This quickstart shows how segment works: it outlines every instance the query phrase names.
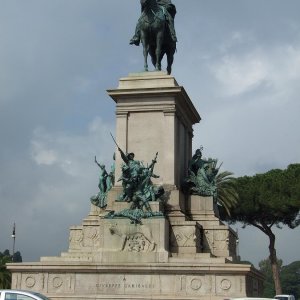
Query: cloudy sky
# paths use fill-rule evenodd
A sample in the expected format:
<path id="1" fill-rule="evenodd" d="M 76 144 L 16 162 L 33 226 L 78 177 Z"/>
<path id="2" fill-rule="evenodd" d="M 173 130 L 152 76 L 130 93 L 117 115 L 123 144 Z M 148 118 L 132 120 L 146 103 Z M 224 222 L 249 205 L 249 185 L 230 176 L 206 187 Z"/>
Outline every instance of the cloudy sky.
<path id="1" fill-rule="evenodd" d="M 109 132 L 115 130 L 114 101 L 107 96 L 106 89 L 117 87 L 119 78 L 129 73 L 143 71 L 142 48 L 128 45 L 140 12 L 139 0 L 0 0 L 0 185 L 1 216 L 0 221 L 0 251 L 13 248 L 11 236 L 13 223 L 17 224 L 16 249 L 21 251 L 24 261 L 38 261 L 40 256 L 54 256 L 67 249 L 69 225 L 79 225 L 90 209 L 89 197 L 97 192 L 97 167 L 93 161 L 94 155 L 107 166 L 111 164 L 114 147 Z M 180 85 L 184 86 L 202 118 L 202 122 L 194 127 L 194 148 L 204 145 L 204 155 L 219 158 L 225 169 L 234 172 L 236 176 L 251 175 L 274 168 L 286 168 L 289 163 L 300 163 L 300 98 L 300 0 L 173 0 L 177 7 L 176 24 L 178 46 L 173 69 L 173 74 Z M 244 260 L 249 260 L 256 264 L 268 255 L 268 239 L 255 228 L 244 229 L 239 229 L 240 241 L 240 254 Z M 284 228 L 277 231 L 277 251 L 284 264 L 299 260 L 300 229 L 292 230 Z"/>

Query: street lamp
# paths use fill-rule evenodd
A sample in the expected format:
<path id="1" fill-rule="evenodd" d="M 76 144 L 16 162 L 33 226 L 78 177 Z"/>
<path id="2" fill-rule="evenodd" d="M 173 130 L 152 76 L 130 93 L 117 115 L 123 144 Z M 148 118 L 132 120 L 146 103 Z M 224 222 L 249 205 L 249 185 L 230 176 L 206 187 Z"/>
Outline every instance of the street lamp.
<path id="1" fill-rule="evenodd" d="M 14 260 L 15 248 L 16 231 L 16 224 L 14 223 L 13 227 L 13 231 L 11 236 L 13 239 L 13 244 L 12 257 L 12 261 Z"/>

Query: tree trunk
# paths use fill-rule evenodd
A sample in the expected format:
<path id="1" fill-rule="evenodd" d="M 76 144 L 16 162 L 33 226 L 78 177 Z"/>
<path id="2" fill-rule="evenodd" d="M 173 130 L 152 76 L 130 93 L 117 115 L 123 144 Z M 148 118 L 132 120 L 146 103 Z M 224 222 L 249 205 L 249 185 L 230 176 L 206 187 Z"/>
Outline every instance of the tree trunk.
<path id="1" fill-rule="evenodd" d="M 269 257 L 271 265 L 274 283 L 275 285 L 275 289 L 276 295 L 281 294 L 282 294 L 281 281 L 280 283 L 279 270 L 275 246 L 275 236 L 271 230 L 269 228 L 268 232 L 269 242 Z"/>

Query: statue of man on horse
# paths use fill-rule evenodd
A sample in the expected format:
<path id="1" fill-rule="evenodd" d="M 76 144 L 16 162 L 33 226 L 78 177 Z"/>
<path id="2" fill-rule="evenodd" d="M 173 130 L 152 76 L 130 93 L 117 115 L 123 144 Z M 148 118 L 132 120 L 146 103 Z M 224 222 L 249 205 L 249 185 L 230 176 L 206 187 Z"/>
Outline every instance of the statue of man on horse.
<path id="1" fill-rule="evenodd" d="M 153 64 L 156 68 L 156 70 L 161 70 L 161 61 L 165 53 L 167 55 L 168 65 L 167 70 L 169 75 L 171 72 L 171 66 L 173 62 L 173 58 L 176 48 L 177 37 L 174 24 L 174 20 L 176 13 L 176 6 L 169 0 L 140 0 L 141 6 L 141 15 L 136 26 L 135 34 L 130 41 L 130 44 L 138 46 L 142 42 L 143 46 L 145 63 L 144 68 L 148 72 L 147 57 L 149 53 Z"/>
<path id="2" fill-rule="evenodd" d="M 156 0 L 157 4 L 162 7 L 163 7 L 169 31 L 170 31 L 171 37 L 174 42 L 178 42 L 177 41 L 176 33 L 174 23 L 175 16 L 177 11 L 175 5 L 170 1 L 172 0 Z M 145 1 L 143 4 L 141 1 L 141 10 L 142 14 L 137 23 L 135 33 L 131 40 L 130 39 L 130 44 L 133 44 L 139 47 L 141 35 L 140 29 L 141 31 L 141 23 L 143 19 L 143 15 L 145 14 Z"/>

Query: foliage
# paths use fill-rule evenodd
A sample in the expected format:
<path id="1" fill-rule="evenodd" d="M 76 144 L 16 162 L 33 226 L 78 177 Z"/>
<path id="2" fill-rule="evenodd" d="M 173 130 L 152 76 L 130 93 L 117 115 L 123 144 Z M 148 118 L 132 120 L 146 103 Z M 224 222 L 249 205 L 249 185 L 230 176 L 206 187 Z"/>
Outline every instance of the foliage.
<path id="1" fill-rule="evenodd" d="M 286 266 L 282 266 L 282 260 L 278 258 L 278 263 L 280 270 L 280 275 L 282 286 L 283 293 L 286 294 L 294 295 L 297 300 L 300 296 L 300 261 L 296 261 Z M 271 264 L 269 259 L 266 259 L 259 262 L 259 266 L 260 270 L 265 276 L 265 280 L 263 296 L 264 297 L 272 298 L 275 294 L 275 290 L 274 283 L 272 279 L 272 271 Z"/>
<path id="2" fill-rule="evenodd" d="M 237 189 L 239 196 L 239 205 L 230 210 L 232 216 L 222 216 L 231 223 L 240 222 L 246 225 L 258 225 L 265 224 L 270 227 L 274 225 L 279 226 L 283 224 L 293 228 L 297 227 L 300 223 L 300 217 L 299 213 L 300 207 L 300 164 L 292 164 L 285 170 L 275 169 L 263 174 L 258 174 L 252 177 L 246 176 L 237 178 Z"/>
<path id="3" fill-rule="evenodd" d="M 16 251 L 13 256 L 12 259 L 13 262 L 15 263 L 22 262 L 22 257 L 20 252 L 18 251 Z"/>
<path id="4" fill-rule="evenodd" d="M 233 173 L 226 171 L 219 173 L 216 177 L 217 199 L 216 198 L 217 203 L 225 209 L 228 215 L 230 215 L 230 212 L 231 208 L 235 207 L 238 201 L 238 194 L 236 188 L 236 181 L 234 177 L 233 178 Z"/>
<path id="5" fill-rule="evenodd" d="M 282 267 L 281 274 L 281 278 L 283 290 L 284 293 L 294 295 L 296 299 L 300 299 L 300 261 L 296 261 L 286 266 Z"/>
<path id="6" fill-rule="evenodd" d="M 268 258 L 259 262 L 259 267 L 260 271 L 264 274 L 265 278 L 263 295 L 262 296 L 267 298 L 271 298 L 276 294 L 275 292 L 275 288 L 272 273 L 272 269 L 270 261 L 270 259 Z M 281 271 L 282 265 L 282 261 L 283 260 L 279 259 L 277 261 L 279 268 L 280 272 Z"/>
<path id="7" fill-rule="evenodd" d="M 263 174 L 258 174 L 252 177 L 246 176 L 238 178 L 236 182 L 237 191 L 239 196 L 238 205 L 230 208 L 230 215 L 224 210 L 220 212 L 220 217 L 229 223 L 242 222 L 244 226 L 251 225 L 259 229 L 267 235 L 269 239 L 269 244 L 270 260 L 272 267 L 276 293 L 279 294 L 281 291 L 275 246 L 275 236 L 272 230 L 272 225 L 280 228 L 283 224 L 295 229 L 300 223 L 300 164 L 291 164 L 285 170 L 275 169 Z"/>
<path id="8" fill-rule="evenodd" d="M 0 251 L 0 257 L 3 256 L 10 256 L 10 253 L 8 249 L 6 249 L 2 254 Z"/>
<path id="9" fill-rule="evenodd" d="M 6 265 L 7 263 L 16 262 L 22 262 L 22 257 L 20 252 L 19 251 L 15 252 L 13 256 L 10 254 L 9 250 L 6 249 L 2 254 L 0 251 L 0 289 L 10 289 L 11 287 L 11 273 L 8 269 L 7 271 Z"/>
<path id="10" fill-rule="evenodd" d="M 9 289 L 11 285 L 11 275 L 10 271 L 8 271 L 6 267 L 6 263 L 8 263 L 12 261 L 11 259 L 11 255 L 10 255 L 8 250 L 5 250 L 2 254 L 0 251 L 0 289 Z"/>

